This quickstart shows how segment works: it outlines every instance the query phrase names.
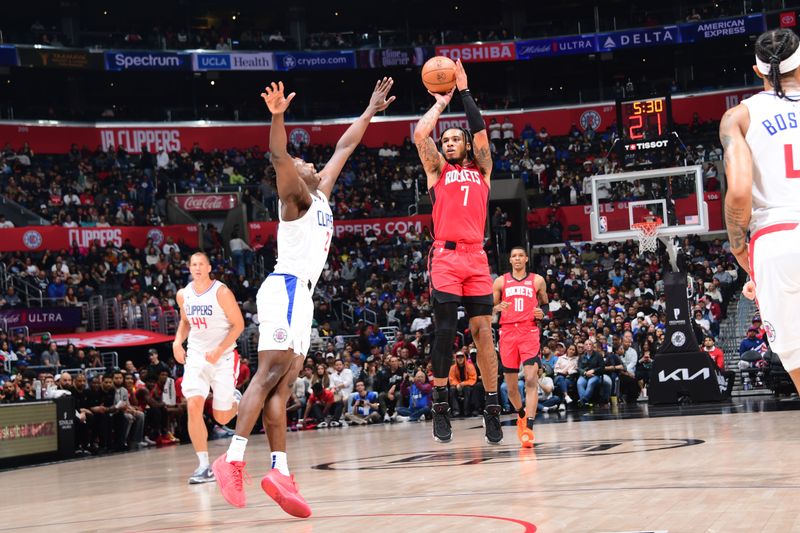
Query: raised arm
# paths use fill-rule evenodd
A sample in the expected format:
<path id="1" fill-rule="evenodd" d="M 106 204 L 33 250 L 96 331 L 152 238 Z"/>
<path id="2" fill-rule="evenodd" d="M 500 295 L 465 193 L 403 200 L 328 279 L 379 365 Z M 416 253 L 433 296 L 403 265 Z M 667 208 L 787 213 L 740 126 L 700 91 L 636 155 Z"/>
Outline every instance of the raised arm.
<path id="1" fill-rule="evenodd" d="M 444 95 L 428 91 L 437 100 L 431 108 L 419 121 L 414 131 L 414 142 L 427 177 L 427 189 L 432 188 L 438 180 L 445 162 L 444 158 L 438 149 L 435 142 L 430 136 L 433 131 L 440 115 L 449 104 L 454 91 L 454 89 Z"/>
<path id="2" fill-rule="evenodd" d="M 382 80 L 378 80 L 367 107 L 361 116 L 357 118 L 345 132 L 337 143 L 333 156 L 319 173 L 321 180 L 318 189 L 329 199 L 331 192 L 346 161 L 359 144 L 371 120 L 375 114 L 384 110 L 395 100 L 395 96 L 386 97 L 393 86 L 393 79 L 385 76 Z"/>
<path id="3" fill-rule="evenodd" d="M 292 92 L 285 98 L 283 82 L 273 83 L 261 94 L 272 116 L 269 145 L 272 164 L 276 172 L 277 192 L 281 202 L 289 204 L 307 207 L 311 202 L 307 187 L 300 177 L 294 160 L 287 151 L 287 138 L 284 120 L 284 115 L 296 93 Z"/>
<path id="4" fill-rule="evenodd" d="M 456 61 L 456 85 L 462 100 L 470 129 L 473 137 L 473 149 L 475 162 L 483 175 L 488 185 L 489 184 L 493 165 L 490 146 L 484 120 L 481 115 L 480 110 L 474 100 L 468 88 L 468 79 L 460 59 Z"/>
<path id="5" fill-rule="evenodd" d="M 740 104 L 726 112 L 721 119 L 719 135 L 724 152 L 724 161 L 727 184 L 727 190 L 725 198 L 725 217 L 731 252 L 745 271 L 750 274 L 749 257 L 746 239 L 752 212 L 752 155 L 744 137 L 750 122 L 749 113 L 746 106 Z"/>

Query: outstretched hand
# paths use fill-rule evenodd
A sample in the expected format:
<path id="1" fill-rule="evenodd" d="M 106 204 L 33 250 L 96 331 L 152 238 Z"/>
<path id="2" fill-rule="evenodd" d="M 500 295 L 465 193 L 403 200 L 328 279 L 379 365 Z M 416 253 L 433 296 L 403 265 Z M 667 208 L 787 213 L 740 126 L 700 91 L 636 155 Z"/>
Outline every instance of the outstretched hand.
<path id="1" fill-rule="evenodd" d="M 451 90 L 444 94 L 436 93 L 429 90 L 428 92 L 434 97 L 439 104 L 443 104 L 444 108 L 448 106 L 455 91 L 455 87 L 451 89 Z"/>
<path id="2" fill-rule="evenodd" d="M 281 80 L 277 84 L 273 81 L 270 86 L 267 86 L 261 96 L 264 100 L 270 112 L 274 115 L 284 113 L 288 108 L 296 93 L 292 92 L 286 98 L 284 95 L 284 86 Z"/>
<path id="3" fill-rule="evenodd" d="M 380 112 L 385 110 L 396 98 L 395 96 L 387 96 L 393 85 L 393 79 L 390 77 L 385 77 L 378 81 L 370 99 L 369 108 L 374 112 Z"/>

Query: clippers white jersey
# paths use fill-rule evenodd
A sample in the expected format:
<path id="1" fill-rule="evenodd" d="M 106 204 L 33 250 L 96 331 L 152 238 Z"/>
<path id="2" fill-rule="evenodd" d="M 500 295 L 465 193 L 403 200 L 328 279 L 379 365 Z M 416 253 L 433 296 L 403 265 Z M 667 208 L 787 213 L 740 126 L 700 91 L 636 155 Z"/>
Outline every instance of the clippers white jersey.
<path id="1" fill-rule="evenodd" d="M 764 91 L 742 101 L 749 111 L 750 125 L 746 135 L 746 141 L 750 148 L 753 160 L 752 211 L 750 227 L 751 234 L 770 225 L 783 222 L 800 222 L 800 102 L 794 102 L 775 96 L 773 92 Z M 800 95 L 786 95 L 792 98 L 800 100 Z"/>
<path id="2" fill-rule="evenodd" d="M 333 232 L 333 218 L 331 209 L 324 194 L 318 191 L 311 195 L 312 202 L 307 212 L 301 217 L 293 221 L 279 220 L 277 240 L 278 248 L 278 255 L 274 273 L 293 275 L 301 280 L 308 281 L 315 286 L 327 260 L 329 248 Z M 279 201 L 278 211 L 280 219 L 281 206 Z"/>
<path id="3" fill-rule="evenodd" d="M 208 289 L 200 295 L 195 292 L 193 283 L 189 283 L 183 291 L 184 311 L 190 324 L 187 353 L 187 357 L 202 356 L 216 349 L 228 334 L 232 326 L 218 302 L 217 291 L 225 285 L 216 279 Z M 236 346 L 234 342 L 224 353 L 232 352 Z"/>

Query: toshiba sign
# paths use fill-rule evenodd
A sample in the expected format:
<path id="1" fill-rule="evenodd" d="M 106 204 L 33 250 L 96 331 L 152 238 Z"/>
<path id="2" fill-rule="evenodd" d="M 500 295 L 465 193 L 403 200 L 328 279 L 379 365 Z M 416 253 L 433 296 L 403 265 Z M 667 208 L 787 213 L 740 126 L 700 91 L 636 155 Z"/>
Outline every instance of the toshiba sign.
<path id="1" fill-rule="evenodd" d="M 465 62 L 511 61 L 516 59 L 516 49 L 513 42 L 495 42 L 491 43 L 477 43 L 461 45 L 443 46 L 436 47 L 436 54 L 448 57 L 454 61 L 459 59 Z"/>

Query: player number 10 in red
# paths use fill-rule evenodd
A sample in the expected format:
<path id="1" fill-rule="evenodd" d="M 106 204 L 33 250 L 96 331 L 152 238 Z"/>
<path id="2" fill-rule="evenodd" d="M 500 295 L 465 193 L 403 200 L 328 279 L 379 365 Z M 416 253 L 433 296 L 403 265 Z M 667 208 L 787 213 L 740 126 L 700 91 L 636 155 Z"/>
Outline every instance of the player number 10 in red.
<path id="1" fill-rule="evenodd" d="M 202 329 L 207 329 L 207 322 L 205 317 L 192 317 L 191 319 L 191 323 L 195 328 Z"/>

